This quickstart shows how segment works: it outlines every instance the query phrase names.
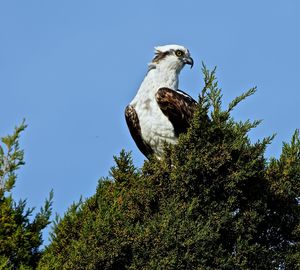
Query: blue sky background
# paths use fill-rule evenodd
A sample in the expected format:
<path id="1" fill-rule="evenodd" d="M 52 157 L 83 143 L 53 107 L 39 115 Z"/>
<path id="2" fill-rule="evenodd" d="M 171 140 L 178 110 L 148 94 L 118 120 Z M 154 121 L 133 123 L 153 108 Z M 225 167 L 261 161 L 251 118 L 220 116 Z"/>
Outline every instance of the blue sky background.
<path id="1" fill-rule="evenodd" d="M 281 1 L 277 0 L 178 1 L 174 0 L 156 1 L 69 1 L 28 1 L 0 1 L 0 136 L 8 135 L 25 117 L 28 127 L 20 140 L 25 152 L 26 165 L 20 170 L 14 194 L 16 199 L 27 198 L 28 206 L 40 207 L 52 188 L 55 196 L 53 210 L 62 215 L 71 204 L 82 196 L 86 198 L 94 194 L 98 179 L 107 176 L 110 168 L 113 164 L 113 155 L 117 155 L 122 148 L 132 151 L 135 164 L 140 167 L 144 158 L 137 149 L 127 129 L 124 117 L 124 109 L 133 97 L 147 70 L 147 63 L 152 59 L 154 46 L 175 43 L 184 45 L 190 50 L 195 62 L 194 69 L 185 68 L 180 75 L 180 88 L 196 98 L 202 86 L 201 60 L 209 67 L 218 66 L 217 73 L 223 91 L 225 107 L 234 97 L 253 86 L 258 86 L 258 92 L 243 103 L 234 111 L 236 120 L 263 119 L 263 123 L 249 135 L 253 141 L 272 134 L 278 133 L 266 155 L 278 157 L 281 151 L 282 141 L 289 141 L 295 129 L 299 128 L 300 74 L 300 2 L 296 0 Z"/>

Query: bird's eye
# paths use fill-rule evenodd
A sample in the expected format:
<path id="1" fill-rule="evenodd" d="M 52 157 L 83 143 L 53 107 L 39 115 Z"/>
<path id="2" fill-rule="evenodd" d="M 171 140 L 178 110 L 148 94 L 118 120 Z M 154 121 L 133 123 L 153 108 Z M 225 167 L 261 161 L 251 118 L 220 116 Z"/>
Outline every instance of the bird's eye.
<path id="1" fill-rule="evenodd" d="M 177 57 L 180 57 L 184 55 L 184 52 L 180 50 L 176 50 L 175 54 L 176 54 Z"/>

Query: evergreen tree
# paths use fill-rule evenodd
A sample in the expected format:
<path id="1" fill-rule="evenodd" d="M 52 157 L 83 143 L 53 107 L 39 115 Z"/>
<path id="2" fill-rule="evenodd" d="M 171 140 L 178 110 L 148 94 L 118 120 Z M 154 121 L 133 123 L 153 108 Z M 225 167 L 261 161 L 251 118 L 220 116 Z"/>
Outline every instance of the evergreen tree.
<path id="1" fill-rule="evenodd" d="M 300 169 L 300 147 L 299 132 L 296 131 L 290 144 L 285 143 L 280 158 L 267 160 L 264 156 L 266 147 L 272 140 L 272 136 L 252 144 L 247 133 L 259 124 L 259 121 L 235 122 L 230 113 L 238 103 L 255 92 L 255 87 L 233 100 L 225 111 L 221 105 L 222 96 L 215 77 L 215 69 L 211 73 L 203 66 L 205 86 L 199 97 L 198 107 L 187 134 L 181 135 L 176 146 L 166 145 L 164 157 L 160 160 L 154 158 L 144 163 L 142 169 L 135 168 L 129 153 L 122 151 L 119 157 L 115 157 L 116 164 L 111 170 L 111 177 L 100 180 L 95 195 L 85 201 L 72 206 L 63 218 L 58 218 L 52 233 L 52 240 L 40 262 L 39 269 L 230 269 L 300 269 L 299 237 L 300 233 L 299 213 Z"/>
<path id="2" fill-rule="evenodd" d="M 51 214 L 52 192 L 50 194 L 50 198 L 46 200 L 45 204 L 31 221 L 33 209 L 26 209 L 26 200 L 21 200 L 17 203 L 13 200 L 11 192 L 15 184 L 17 176 L 16 172 L 24 163 L 24 153 L 19 147 L 19 139 L 20 133 L 26 128 L 24 121 L 20 126 L 15 128 L 14 134 L 2 138 L 3 147 L 0 144 L 0 269 L 35 269 L 42 253 L 39 249 L 42 243 L 42 231 L 49 223 L 49 218 Z"/>

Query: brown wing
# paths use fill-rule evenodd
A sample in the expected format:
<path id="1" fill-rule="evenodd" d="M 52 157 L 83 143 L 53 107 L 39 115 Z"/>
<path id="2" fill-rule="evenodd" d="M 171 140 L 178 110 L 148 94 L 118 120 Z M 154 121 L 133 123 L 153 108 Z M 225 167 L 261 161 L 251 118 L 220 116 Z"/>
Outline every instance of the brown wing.
<path id="1" fill-rule="evenodd" d="M 191 97 L 187 94 L 180 90 L 176 91 L 168 88 L 160 88 L 157 92 L 155 97 L 158 104 L 161 110 L 168 118 L 172 124 L 174 128 L 175 134 L 177 137 L 181 133 L 186 132 L 190 125 L 189 123 L 191 119 L 196 108 L 197 102 Z"/>
<path id="2" fill-rule="evenodd" d="M 141 132 L 141 128 L 139 122 L 138 116 L 135 110 L 132 106 L 128 105 L 125 110 L 125 118 L 131 135 L 140 151 L 148 158 L 153 154 L 153 151 L 151 147 L 143 140 Z"/>

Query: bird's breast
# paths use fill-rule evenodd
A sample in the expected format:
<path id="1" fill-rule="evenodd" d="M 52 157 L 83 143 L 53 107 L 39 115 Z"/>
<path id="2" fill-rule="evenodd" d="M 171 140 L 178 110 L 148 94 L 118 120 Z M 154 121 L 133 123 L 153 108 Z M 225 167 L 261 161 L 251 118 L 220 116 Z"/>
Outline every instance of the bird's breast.
<path id="1" fill-rule="evenodd" d="M 136 104 L 135 109 L 138 115 L 141 129 L 142 136 L 146 143 L 150 145 L 154 152 L 162 154 L 163 152 L 163 146 L 165 142 L 172 143 L 177 143 L 177 138 L 175 135 L 173 126 L 166 116 L 163 114 L 156 101 L 154 97 L 152 99 L 148 98 Z"/>
<path id="2" fill-rule="evenodd" d="M 178 75 L 175 71 L 170 72 L 166 71 L 162 72 L 159 70 L 155 69 L 149 71 L 142 83 L 137 94 L 130 104 L 135 108 L 138 116 L 143 139 L 153 150 L 158 155 L 162 155 L 165 142 L 173 144 L 177 142 L 177 137 L 175 136 L 174 127 L 167 117 L 163 114 L 155 99 L 155 95 L 159 88 L 165 87 L 176 90 L 178 86 Z"/>

